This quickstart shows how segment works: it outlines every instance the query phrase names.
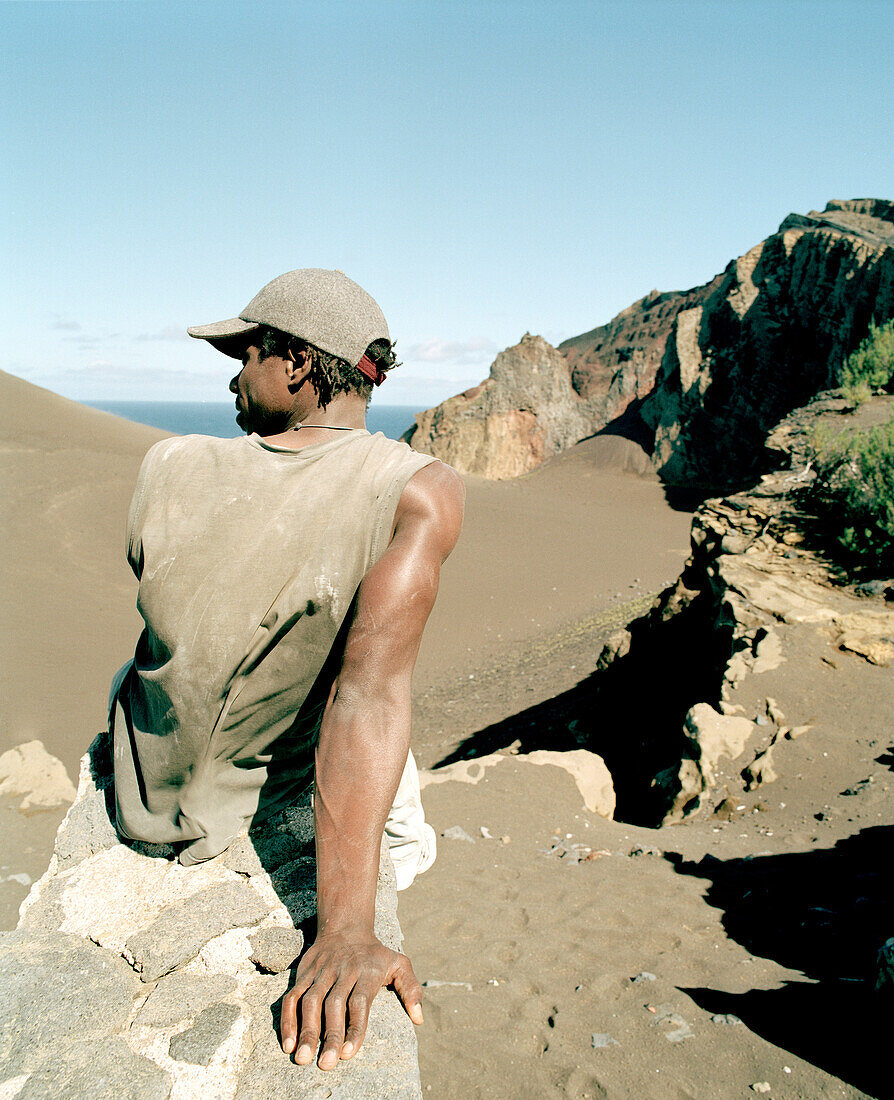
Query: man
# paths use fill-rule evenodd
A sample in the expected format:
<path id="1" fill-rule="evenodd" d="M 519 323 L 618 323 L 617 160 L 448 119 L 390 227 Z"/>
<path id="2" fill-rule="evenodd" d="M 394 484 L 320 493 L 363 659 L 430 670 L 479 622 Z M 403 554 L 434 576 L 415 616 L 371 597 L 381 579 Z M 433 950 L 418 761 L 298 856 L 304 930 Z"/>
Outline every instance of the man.
<path id="1" fill-rule="evenodd" d="M 117 827 L 133 840 L 182 844 L 179 859 L 188 866 L 215 857 L 249 824 L 285 805 L 313 780 L 317 883 L 317 937 L 302 958 L 281 1014 L 282 1049 L 307 1064 L 322 1041 L 317 1064 L 325 1070 L 356 1054 L 363 1040 L 371 1004 L 380 987 L 392 984 L 414 1023 L 422 1023 L 421 990 L 408 959 L 379 943 L 372 929 L 382 833 L 409 758 L 411 676 L 425 623 L 435 601 L 440 566 L 453 548 L 461 527 L 464 489 L 456 471 L 364 427 L 369 395 L 395 362 L 385 318 L 372 298 L 340 272 L 309 269 L 289 272 L 265 286 L 236 319 L 187 330 L 243 364 L 230 384 L 245 437 L 229 441 L 194 435 L 164 441 L 150 450 L 141 470 L 128 521 L 129 560 L 140 581 L 139 607 L 147 625 L 113 702 Z M 424 862 L 417 849 L 399 823 L 392 831 Z"/>

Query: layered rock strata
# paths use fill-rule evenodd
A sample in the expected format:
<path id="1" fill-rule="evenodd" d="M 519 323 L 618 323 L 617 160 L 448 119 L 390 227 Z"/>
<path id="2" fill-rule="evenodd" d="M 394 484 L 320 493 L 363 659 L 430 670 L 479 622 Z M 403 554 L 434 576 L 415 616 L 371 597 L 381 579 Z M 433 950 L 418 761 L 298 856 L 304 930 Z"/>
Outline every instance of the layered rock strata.
<path id="1" fill-rule="evenodd" d="M 710 282 L 685 292 L 650 293 L 606 324 L 559 344 L 558 352 L 541 338 L 528 336 L 499 355 L 483 384 L 420 415 L 407 438 L 414 448 L 437 456 L 467 474 L 493 478 L 515 477 L 579 440 L 602 431 L 632 437 L 651 453 L 653 464 L 668 484 L 727 488 L 760 472 L 762 437 L 783 416 L 835 382 L 835 372 L 845 356 L 865 337 L 871 319 L 880 323 L 894 315 L 894 204 L 879 199 L 831 201 L 824 211 L 788 215 L 777 232 L 735 260 Z"/>
<path id="2" fill-rule="evenodd" d="M 311 807 L 305 800 L 238 839 L 224 855 L 197 867 L 183 868 L 165 846 L 120 843 L 109 816 L 110 748 L 101 736 L 83 760 L 77 797 L 60 829 L 50 867 L 23 904 L 18 930 L 0 936 L 0 1094 L 5 1098 L 91 1097 L 112 1100 L 266 1100 L 271 1097 L 416 1098 L 421 1096 L 414 1029 L 393 993 L 385 990 L 375 999 L 365 1042 L 358 1056 L 328 1073 L 293 1063 L 280 1049 L 277 1034 L 278 1009 L 315 908 L 315 869 Z M 393 867 L 384 850 L 377 895 L 377 934 L 389 947 L 400 949 Z"/>
<path id="3" fill-rule="evenodd" d="M 859 592 L 823 554 L 816 519 L 805 506 L 803 490 L 811 482 L 811 438 L 818 425 L 837 431 L 851 423 L 877 423 L 894 415 L 894 398 L 878 398 L 852 416 L 842 416 L 848 405 L 835 393 L 826 393 L 782 421 L 767 439 L 777 467 L 752 490 L 706 501 L 693 516 L 691 553 L 677 582 L 662 593 L 647 613 L 613 636 L 599 657 L 592 701 L 592 720 L 583 737 L 600 752 L 605 729 L 628 727 L 637 731 L 609 763 L 618 797 L 618 816 L 648 823 L 675 823 L 721 801 L 721 778 L 741 790 L 756 788 L 775 779 L 773 746 L 807 732 L 806 728 L 787 726 L 769 701 L 766 714 L 748 716 L 735 700 L 744 679 L 778 667 L 787 659 L 782 634 L 786 628 L 816 632 L 831 650 L 847 650 L 878 666 L 894 665 L 894 581 L 878 582 Z"/>

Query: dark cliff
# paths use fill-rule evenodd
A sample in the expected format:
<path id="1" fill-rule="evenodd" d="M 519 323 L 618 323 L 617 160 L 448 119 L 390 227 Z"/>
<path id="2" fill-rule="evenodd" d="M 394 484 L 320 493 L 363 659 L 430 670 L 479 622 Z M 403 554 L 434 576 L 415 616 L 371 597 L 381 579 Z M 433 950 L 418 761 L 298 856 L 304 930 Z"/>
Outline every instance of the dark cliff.
<path id="1" fill-rule="evenodd" d="M 604 431 L 634 436 L 652 455 L 653 464 L 667 484 L 724 487 L 753 476 L 761 467 L 764 436 L 779 419 L 834 382 L 839 363 L 866 335 L 870 321 L 883 322 L 894 314 L 894 204 L 883 199 L 831 201 L 824 211 L 789 215 L 775 233 L 734 261 L 708 283 L 684 292 L 650 293 L 604 325 L 552 347 L 540 338 L 528 336 L 499 355 L 483 385 L 419 415 L 409 440 L 415 448 L 444 459 L 466 473 L 499 478 L 516 476 L 583 438 Z"/>

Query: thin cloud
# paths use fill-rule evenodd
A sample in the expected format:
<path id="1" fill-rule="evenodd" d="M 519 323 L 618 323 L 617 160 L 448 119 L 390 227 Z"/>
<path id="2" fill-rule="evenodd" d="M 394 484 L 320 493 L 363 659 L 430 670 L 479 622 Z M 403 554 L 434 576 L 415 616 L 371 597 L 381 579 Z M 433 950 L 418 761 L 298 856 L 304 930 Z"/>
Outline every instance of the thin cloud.
<path id="1" fill-rule="evenodd" d="M 169 325 L 152 332 L 132 334 L 118 332 L 108 333 L 85 330 L 78 322 L 57 322 L 52 328 L 68 333 L 60 338 L 64 341 L 73 343 L 82 348 L 96 347 L 105 344 L 126 342 L 141 343 L 166 342 L 186 342 L 186 329 L 175 325 Z"/>
<path id="2" fill-rule="evenodd" d="M 136 342 L 177 341 L 183 341 L 186 337 L 186 333 L 185 328 L 175 325 L 168 325 L 154 332 L 135 335 L 132 339 Z"/>
<path id="3" fill-rule="evenodd" d="M 67 372 L 69 376 L 94 381 L 143 381 L 148 377 L 143 368 L 102 359 L 95 359 L 82 366 L 74 366 Z M 180 367 L 159 367 L 153 369 L 148 376 L 153 381 L 161 378 L 167 381 L 202 380 L 202 375 L 196 376 L 195 372 Z"/>
<path id="4" fill-rule="evenodd" d="M 63 341 L 75 344 L 79 349 L 88 349 L 119 342 L 121 338 L 119 333 L 103 334 L 81 332 L 74 335 L 66 335 L 61 338 Z"/>
<path id="5" fill-rule="evenodd" d="M 494 342 L 488 338 L 475 338 L 465 341 L 452 341 L 434 337 L 412 345 L 407 352 L 409 357 L 423 362 L 463 364 L 470 363 L 480 363 L 500 350 Z"/>

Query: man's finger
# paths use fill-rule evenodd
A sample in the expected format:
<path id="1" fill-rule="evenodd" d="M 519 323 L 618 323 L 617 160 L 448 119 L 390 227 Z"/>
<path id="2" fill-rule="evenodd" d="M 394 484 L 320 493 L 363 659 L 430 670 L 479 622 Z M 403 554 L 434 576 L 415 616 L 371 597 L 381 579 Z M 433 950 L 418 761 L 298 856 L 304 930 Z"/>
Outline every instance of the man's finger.
<path id="1" fill-rule="evenodd" d="M 316 981 L 309 988 L 302 998 L 301 1005 L 301 1026 L 295 1060 L 299 1064 L 308 1064 L 312 1059 L 319 1043 L 321 1024 L 322 1005 L 326 990 Z"/>
<path id="2" fill-rule="evenodd" d="M 380 987 L 379 983 L 368 980 L 357 983 L 348 1000 L 348 1026 L 345 1036 L 345 1042 L 342 1048 L 341 1057 L 347 1059 L 354 1056 L 360 1048 L 364 1040 L 370 1011 L 372 1003 Z"/>
<path id="3" fill-rule="evenodd" d="M 288 990 L 283 999 L 280 1016 L 281 1045 L 284 1052 L 290 1055 L 295 1048 L 297 1035 L 297 1004 L 313 980 L 313 975 L 307 975 L 303 980 L 297 979 L 294 985 Z"/>
<path id="4" fill-rule="evenodd" d="M 337 1065 L 345 1038 L 345 1019 L 347 1007 L 347 996 L 351 988 L 351 983 L 339 980 L 332 988 L 326 998 L 324 1009 L 325 1028 L 321 1053 L 318 1059 L 318 1066 L 324 1070 L 331 1070 Z"/>
<path id="5" fill-rule="evenodd" d="M 422 987 L 415 975 L 410 961 L 406 956 L 402 956 L 400 964 L 395 972 L 391 983 L 414 1024 L 421 1025 L 423 1021 L 422 1004 Z"/>

